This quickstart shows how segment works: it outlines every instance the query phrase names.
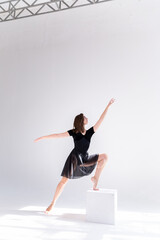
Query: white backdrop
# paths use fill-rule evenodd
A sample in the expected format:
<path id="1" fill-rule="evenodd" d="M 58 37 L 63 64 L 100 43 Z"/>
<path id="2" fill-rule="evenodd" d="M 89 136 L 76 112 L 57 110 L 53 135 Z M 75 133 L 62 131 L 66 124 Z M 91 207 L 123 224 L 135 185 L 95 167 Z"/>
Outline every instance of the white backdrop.
<path id="1" fill-rule="evenodd" d="M 47 207 L 51 201 L 57 185 L 61 178 L 61 172 L 68 155 L 74 146 L 72 137 L 42 140 L 38 142 L 32 142 L 38 137 L 51 134 L 64 132 L 72 128 L 74 117 L 82 111 L 88 118 L 87 129 L 96 123 L 112 96 L 116 101 L 109 109 L 103 123 L 92 138 L 89 153 L 107 153 L 109 157 L 108 163 L 103 171 L 98 184 L 99 188 L 113 188 L 118 190 L 118 208 L 123 209 L 151 211 L 160 211 L 159 201 L 160 195 L 159 188 L 160 178 L 159 129 L 160 116 L 159 112 L 160 96 L 160 85 L 159 81 L 160 75 L 159 65 L 160 59 L 160 17 L 159 12 L 160 4 L 159 0 L 117 0 L 110 2 L 49 14 L 7 22 L 0 24 L 0 106 L 1 112 L 0 123 L 1 140 L 0 163 L 0 204 L 1 208 L 14 206 L 18 208 L 30 205 L 43 205 Z M 56 206 L 73 207 L 85 207 L 85 196 L 87 190 L 92 187 L 91 175 L 80 179 L 70 180 L 57 201 Z"/>

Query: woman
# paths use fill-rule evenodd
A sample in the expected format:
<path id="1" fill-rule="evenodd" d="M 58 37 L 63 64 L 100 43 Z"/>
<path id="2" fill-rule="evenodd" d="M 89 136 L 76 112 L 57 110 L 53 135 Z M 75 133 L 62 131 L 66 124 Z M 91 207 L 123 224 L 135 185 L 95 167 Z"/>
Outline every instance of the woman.
<path id="1" fill-rule="evenodd" d="M 93 190 L 99 190 L 97 186 L 100 175 L 108 159 L 107 153 L 89 155 L 87 151 L 89 147 L 92 135 L 96 132 L 103 120 L 109 107 L 115 100 L 112 98 L 102 114 L 96 124 L 87 130 L 85 130 L 85 126 L 88 122 L 88 118 L 81 113 L 75 117 L 74 122 L 74 128 L 67 131 L 63 133 L 53 134 L 41 137 L 34 140 L 35 142 L 41 139 L 51 138 L 55 138 L 71 136 L 73 137 L 74 143 L 75 146 L 69 155 L 64 165 L 63 169 L 61 173 L 62 178 L 60 182 L 58 183 L 53 200 L 49 206 L 44 213 L 47 213 L 52 210 L 52 209 L 55 204 L 57 199 L 61 193 L 65 185 L 69 179 L 74 179 L 82 177 L 91 174 L 96 167 L 95 175 L 90 179 L 93 183 Z"/>

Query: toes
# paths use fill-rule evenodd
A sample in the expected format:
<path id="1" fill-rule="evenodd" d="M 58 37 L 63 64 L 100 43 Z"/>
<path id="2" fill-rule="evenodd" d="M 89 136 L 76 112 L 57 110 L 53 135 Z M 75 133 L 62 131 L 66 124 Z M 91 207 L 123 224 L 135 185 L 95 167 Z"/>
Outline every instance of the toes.
<path id="1" fill-rule="evenodd" d="M 91 179 L 93 182 L 93 190 L 99 190 L 97 187 L 96 189 L 97 185 L 98 182 L 95 177 L 91 177 Z"/>

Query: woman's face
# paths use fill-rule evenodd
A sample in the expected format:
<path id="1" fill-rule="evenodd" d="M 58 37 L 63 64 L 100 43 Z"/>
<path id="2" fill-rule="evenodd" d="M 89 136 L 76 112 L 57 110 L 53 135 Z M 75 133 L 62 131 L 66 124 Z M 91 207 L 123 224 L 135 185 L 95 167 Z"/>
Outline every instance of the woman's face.
<path id="1" fill-rule="evenodd" d="M 88 119 L 85 115 L 84 117 L 84 125 L 85 125 L 88 123 Z"/>

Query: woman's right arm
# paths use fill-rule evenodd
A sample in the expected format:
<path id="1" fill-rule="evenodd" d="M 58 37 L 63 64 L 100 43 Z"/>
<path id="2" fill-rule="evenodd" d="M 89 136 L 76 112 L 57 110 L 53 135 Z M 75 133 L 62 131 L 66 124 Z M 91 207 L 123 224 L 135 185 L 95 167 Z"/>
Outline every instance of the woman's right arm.
<path id="1" fill-rule="evenodd" d="M 113 97 L 109 102 L 104 111 L 101 115 L 99 119 L 93 127 L 94 131 L 95 133 L 99 127 L 104 119 L 109 107 L 113 102 L 114 104 L 115 99 Z"/>
<path id="2" fill-rule="evenodd" d="M 68 131 L 61 133 L 57 133 L 53 134 L 40 137 L 34 140 L 34 142 L 36 142 L 42 139 L 56 138 L 58 138 L 70 136 L 68 132 Z"/>

